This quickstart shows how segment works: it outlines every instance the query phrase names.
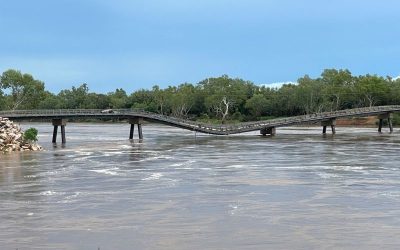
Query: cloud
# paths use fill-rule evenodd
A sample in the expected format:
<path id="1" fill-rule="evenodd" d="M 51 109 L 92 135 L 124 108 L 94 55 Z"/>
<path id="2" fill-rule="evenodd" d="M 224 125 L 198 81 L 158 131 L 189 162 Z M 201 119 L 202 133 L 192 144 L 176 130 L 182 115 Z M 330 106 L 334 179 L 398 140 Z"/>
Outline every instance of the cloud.
<path id="1" fill-rule="evenodd" d="M 400 75 L 398 76 L 393 78 L 393 80 L 397 80 L 400 79 Z"/>
<path id="2" fill-rule="evenodd" d="M 283 85 L 287 84 L 291 84 L 295 85 L 299 84 L 297 82 L 287 81 L 285 82 L 278 82 L 263 84 L 260 85 L 263 86 L 271 88 L 278 88 L 278 89 L 282 87 Z"/>

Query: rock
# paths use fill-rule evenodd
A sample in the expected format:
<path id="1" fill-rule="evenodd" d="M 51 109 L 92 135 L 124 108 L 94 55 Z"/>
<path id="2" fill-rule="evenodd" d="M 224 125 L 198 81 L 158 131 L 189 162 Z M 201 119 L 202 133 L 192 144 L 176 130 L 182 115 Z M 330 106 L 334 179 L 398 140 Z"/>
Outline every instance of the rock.
<path id="1" fill-rule="evenodd" d="M 43 150 L 41 146 L 40 146 L 34 142 L 28 142 L 24 141 L 23 136 L 23 132 L 19 126 L 19 125 L 15 124 L 7 118 L 0 117 L 0 152 L 24 151 L 36 151 Z"/>

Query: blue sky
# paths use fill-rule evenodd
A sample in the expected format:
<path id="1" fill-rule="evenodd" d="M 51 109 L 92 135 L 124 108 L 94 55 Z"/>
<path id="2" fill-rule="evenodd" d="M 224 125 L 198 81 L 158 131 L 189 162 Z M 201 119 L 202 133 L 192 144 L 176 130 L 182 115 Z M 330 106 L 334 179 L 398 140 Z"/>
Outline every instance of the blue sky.
<path id="1" fill-rule="evenodd" d="M 316 77 L 326 68 L 348 68 L 354 75 L 369 74 L 400 76 L 400 1 L 394 0 L 291 0 L 186 0 L 112 0 L 35 0 L 0 0 L 0 72 L 13 68 L 32 75 L 46 83 L 46 88 L 53 92 L 87 83 L 91 91 L 108 92 L 121 87 L 129 92 L 141 88 L 149 88 L 156 83 L 163 87 L 186 82 L 196 83 L 205 78 L 225 74 L 263 84 L 296 80 L 305 74 Z"/>

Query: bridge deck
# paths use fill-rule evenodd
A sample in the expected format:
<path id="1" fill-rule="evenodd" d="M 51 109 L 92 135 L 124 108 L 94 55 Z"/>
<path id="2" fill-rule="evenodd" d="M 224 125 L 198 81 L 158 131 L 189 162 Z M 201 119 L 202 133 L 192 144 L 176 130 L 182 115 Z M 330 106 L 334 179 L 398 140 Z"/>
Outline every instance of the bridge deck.
<path id="1" fill-rule="evenodd" d="M 117 109 L 110 113 L 105 113 L 97 109 L 77 109 L 45 110 L 28 110 L 0 111 L 0 117 L 7 117 L 13 120 L 31 120 L 60 119 L 78 119 L 93 118 L 97 119 L 106 118 L 124 119 L 141 118 L 147 121 L 161 123 L 172 126 L 208 134 L 224 135 L 248 132 L 253 131 L 260 130 L 264 128 L 289 126 L 296 125 L 320 122 L 332 119 L 350 117 L 378 115 L 393 112 L 400 112 L 400 105 L 393 105 L 391 106 L 378 106 L 343 110 L 331 112 L 326 112 L 283 118 L 268 120 L 225 125 L 215 125 L 167 116 L 138 110 L 128 109 Z"/>

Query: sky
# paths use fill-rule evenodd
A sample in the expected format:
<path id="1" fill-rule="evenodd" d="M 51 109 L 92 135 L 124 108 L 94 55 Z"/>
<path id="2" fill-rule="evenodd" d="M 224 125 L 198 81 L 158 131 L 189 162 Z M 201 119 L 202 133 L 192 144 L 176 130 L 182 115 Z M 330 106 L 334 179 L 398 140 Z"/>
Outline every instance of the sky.
<path id="1" fill-rule="evenodd" d="M 46 89 L 55 93 L 87 82 L 90 91 L 106 93 L 121 87 L 129 92 L 142 88 L 150 88 L 156 84 L 162 87 L 189 82 L 194 84 L 209 77 L 216 77 L 225 74 L 251 81 L 257 84 L 265 84 L 295 81 L 306 74 L 316 78 L 326 68 L 349 69 L 354 75 L 371 74 L 396 77 L 400 75 L 400 1 L 396 0 L 196 0 L 37 0 L 0 0 L 0 73 L 8 69 L 16 69 L 32 75 L 46 84 Z"/>

